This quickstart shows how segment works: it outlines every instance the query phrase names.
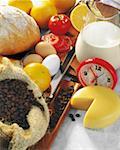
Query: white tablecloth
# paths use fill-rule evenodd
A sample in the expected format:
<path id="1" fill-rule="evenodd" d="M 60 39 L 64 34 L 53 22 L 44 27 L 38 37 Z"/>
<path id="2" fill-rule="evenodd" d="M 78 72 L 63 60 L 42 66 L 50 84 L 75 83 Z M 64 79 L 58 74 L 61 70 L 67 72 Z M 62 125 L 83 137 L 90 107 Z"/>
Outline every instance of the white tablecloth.
<path id="1" fill-rule="evenodd" d="M 104 129 L 96 130 L 92 130 L 84 128 L 82 122 L 83 124 L 83 120 L 85 113 L 86 112 L 75 110 L 71 110 L 69 113 L 75 114 L 80 112 L 81 116 L 80 118 L 76 118 L 76 122 L 72 122 L 68 115 L 67 115 L 65 120 L 62 126 L 59 131 L 57 136 L 51 148 L 51 150 L 120 150 L 120 118 L 117 122 L 110 126 Z M 117 72 L 119 79 L 118 83 L 115 89 L 115 91 L 117 91 L 120 95 L 120 68 Z"/>

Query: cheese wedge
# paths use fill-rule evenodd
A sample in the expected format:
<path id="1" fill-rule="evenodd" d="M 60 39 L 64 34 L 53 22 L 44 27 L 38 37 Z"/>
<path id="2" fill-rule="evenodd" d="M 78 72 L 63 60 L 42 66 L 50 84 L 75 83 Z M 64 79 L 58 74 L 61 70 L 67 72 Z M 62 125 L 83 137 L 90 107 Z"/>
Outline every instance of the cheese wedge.
<path id="1" fill-rule="evenodd" d="M 120 116 L 120 98 L 114 91 L 109 88 L 104 87 L 100 86 L 88 86 L 79 90 L 75 93 L 71 99 L 71 104 L 73 108 L 75 108 L 83 110 L 87 110 L 86 115 L 85 113 L 84 122 L 83 120 L 84 127 L 90 128 L 94 129 L 107 127 L 109 125 L 113 124 Z"/>

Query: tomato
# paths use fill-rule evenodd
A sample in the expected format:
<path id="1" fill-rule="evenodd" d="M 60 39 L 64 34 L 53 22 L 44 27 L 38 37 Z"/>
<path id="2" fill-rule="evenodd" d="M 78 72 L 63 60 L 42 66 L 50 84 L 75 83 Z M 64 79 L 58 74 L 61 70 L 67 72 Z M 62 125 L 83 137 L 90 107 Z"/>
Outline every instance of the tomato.
<path id="1" fill-rule="evenodd" d="M 57 14 L 59 15 L 55 15 L 51 17 L 49 21 L 48 26 L 52 33 L 56 34 L 57 35 L 62 35 L 66 33 L 69 29 L 71 26 L 71 22 L 68 16 L 63 14 Z"/>
<path id="2" fill-rule="evenodd" d="M 71 46 L 72 46 L 72 42 L 70 38 L 71 37 L 65 36 L 67 35 L 58 36 L 52 33 L 48 33 L 50 34 L 47 34 L 43 36 L 42 36 L 41 40 L 45 41 L 49 43 L 54 46 L 57 52 L 65 52 L 69 51 Z"/>
<path id="3" fill-rule="evenodd" d="M 47 34 L 41 37 L 41 40 L 44 41 L 48 42 L 49 43 L 55 47 L 56 50 L 57 48 L 57 46 L 61 44 L 61 39 L 60 41 L 59 36 L 52 34 L 54 33 L 50 33 L 48 34 Z"/>
<path id="4" fill-rule="evenodd" d="M 72 42 L 70 38 L 70 37 L 63 35 L 64 36 L 60 36 L 60 38 L 64 44 L 63 45 L 58 47 L 57 52 L 65 52 L 69 51 L 71 46 L 72 46 Z"/>

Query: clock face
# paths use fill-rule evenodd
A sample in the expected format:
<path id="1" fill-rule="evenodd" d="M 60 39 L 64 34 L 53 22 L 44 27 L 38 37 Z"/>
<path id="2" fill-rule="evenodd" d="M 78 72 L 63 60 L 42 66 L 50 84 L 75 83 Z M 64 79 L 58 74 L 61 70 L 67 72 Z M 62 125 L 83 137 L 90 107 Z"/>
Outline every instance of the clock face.
<path id="1" fill-rule="evenodd" d="M 80 82 L 83 86 L 92 85 L 98 85 L 111 88 L 114 88 L 115 85 L 117 81 L 117 79 L 116 73 L 113 67 L 112 69 L 113 69 L 111 74 L 111 69 L 110 71 L 109 66 L 105 67 L 102 63 L 100 64 L 101 63 L 97 63 L 90 61 L 92 62 L 87 63 L 89 62 L 85 63 L 86 62 L 82 63 L 82 64 L 79 69 L 78 72 L 78 77 Z"/>

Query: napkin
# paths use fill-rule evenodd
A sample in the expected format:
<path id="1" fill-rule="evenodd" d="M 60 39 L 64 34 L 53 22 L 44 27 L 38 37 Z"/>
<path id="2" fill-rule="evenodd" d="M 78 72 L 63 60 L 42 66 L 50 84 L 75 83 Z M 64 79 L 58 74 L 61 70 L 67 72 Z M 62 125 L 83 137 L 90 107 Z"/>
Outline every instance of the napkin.
<path id="1" fill-rule="evenodd" d="M 109 5 L 116 8 L 120 10 L 120 0 L 100 0 L 100 2 L 105 3 L 103 4 Z"/>

